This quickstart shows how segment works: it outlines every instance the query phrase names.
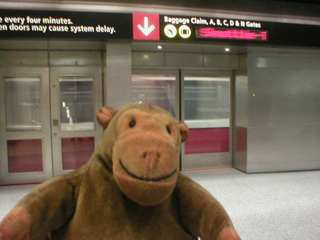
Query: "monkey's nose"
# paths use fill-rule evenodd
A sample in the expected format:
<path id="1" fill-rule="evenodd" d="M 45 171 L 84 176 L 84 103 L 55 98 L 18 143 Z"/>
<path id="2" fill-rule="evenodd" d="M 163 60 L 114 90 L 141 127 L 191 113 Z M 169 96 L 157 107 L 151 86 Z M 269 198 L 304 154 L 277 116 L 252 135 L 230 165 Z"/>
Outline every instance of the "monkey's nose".
<path id="1" fill-rule="evenodd" d="M 147 171 L 152 169 L 156 166 L 159 159 L 160 159 L 161 155 L 159 152 L 155 152 L 151 151 L 149 152 L 144 152 L 143 154 L 143 158 L 145 161 Z"/>
<path id="2" fill-rule="evenodd" d="M 160 158 L 160 153 L 158 152 L 144 152 L 143 154 L 143 158 L 145 159 L 156 160 Z"/>

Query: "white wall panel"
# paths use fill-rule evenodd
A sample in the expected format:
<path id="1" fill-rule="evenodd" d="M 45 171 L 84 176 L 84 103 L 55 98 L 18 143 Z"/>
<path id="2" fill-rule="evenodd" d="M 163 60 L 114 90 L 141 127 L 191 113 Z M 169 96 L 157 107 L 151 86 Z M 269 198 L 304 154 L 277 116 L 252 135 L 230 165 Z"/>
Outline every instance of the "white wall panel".
<path id="1" fill-rule="evenodd" d="M 238 54 L 239 69 L 247 69 L 248 65 L 247 67 L 248 62 L 247 59 L 247 54 L 240 54 L 239 56 Z"/>
<path id="2" fill-rule="evenodd" d="M 69 66 L 88 65 L 93 65 L 97 66 L 101 65 L 102 61 L 102 59 L 101 52 L 95 51 L 53 51 L 51 52 L 50 53 L 50 65 L 56 65 L 60 66 L 65 65 Z"/>
<path id="3" fill-rule="evenodd" d="M 169 67 L 173 66 L 178 67 L 198 67 L 203 66 L 203 55 L 201 54 L 175 53 L 167 53 L 165 56 L 165 65 Z"/>
<path id="4" fill-rule="evenodd" d="M 144 52 L 133 52 L 132 55 L 132 65 L 135 66 L 156 66 L 156 65 L 160 66 L 164 65 L 164 54 L 162 53 Z"/>
<path id="5" fill-rule="evenodd" d="M 132 70 L 131 53 L 131 47 L 130 43 L 122 42 L 120 43 L 114 42 L 107 43 L 106 64 L 106 72 L 104 86 L 105 91 L 104 94 L 104 105 L 112 106 L 119 109 L 125 105 L 131 103 L 132 100 L 131 95 L 132 78 L 131 74 Z"/>
<path id="6" fill-rule="evenodd" d="M 8 66 L 12 65 L 19 66 L 27 66 L 36 65 L 41 66 L 48 65 L 48 53 L 45 51 L 0 51 L 0 65 Z"/>
<path id="7" fill-rule="evenodd" d="M 105 42 L 103 41 L 99 41 L 89 40 L 91 41 L 85 40 L 56 40 L 52 39 L 48 41 L 48 46 L 50 50 L 105 50 Z"/>
<path id="8" fill-rule="evenodd" d="M 238 69 L 238 57 L 237 55 L 233 55 L 225 54 L 224 55 L 220 54 L 204 54 L 204 66 L 209 67 L 211 67 L 223 69 Z"/>
<path id="9" fill-rule="evenodd" d="M 29 49 L 36 50 L 46 50 L 48 46 L 47 40 L 41 40 L 37 39 L 29 40 L 23 40 L 23 45 L 21 41 L 22 40 L 15 40 L 12 39 L 8 40 L 0 40 L 0 49 L 12 50 L 16 49 L 17 50 L 25 50 Z"/>
<path id="10" fill-rule="evenodd" d="M 261 55 L 253 54 L 251 56 L 251 62 L 252 66 L 254 66 L 258 68 L 287 68 L 285 69 L 292 68 L 304 69 L 307 68 L 319 68 L 319 63 L 320 59 L 319 54 L 302 54 L 304 53 L 297 54 L 293 54 L 285 53 L 281 54 L 273 53 L 262 53 Z"/>

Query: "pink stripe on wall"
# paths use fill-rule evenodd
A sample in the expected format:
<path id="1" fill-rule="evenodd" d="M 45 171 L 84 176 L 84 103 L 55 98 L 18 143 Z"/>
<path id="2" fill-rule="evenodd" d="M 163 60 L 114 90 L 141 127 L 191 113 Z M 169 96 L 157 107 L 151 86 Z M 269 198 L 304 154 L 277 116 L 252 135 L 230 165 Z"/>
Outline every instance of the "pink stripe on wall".
<path id="1" fill-rule="evenodd" d="M 193 154 L 206 153 L 210 153 L 229 152 L 229 128 L 212 128 L 210 129 L 190 129 L 189 133 L 189 137 L 185 144 L 185 154 Z"/>

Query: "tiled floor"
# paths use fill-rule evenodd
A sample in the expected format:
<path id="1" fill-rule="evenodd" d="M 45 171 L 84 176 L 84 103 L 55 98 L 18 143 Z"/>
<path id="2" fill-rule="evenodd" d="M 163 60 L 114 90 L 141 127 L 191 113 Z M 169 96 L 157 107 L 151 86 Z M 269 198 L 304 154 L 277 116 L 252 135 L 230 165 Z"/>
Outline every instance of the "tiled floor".
<path id="1" fill-rule="evenodd" d="M 285 173 L 253 174 L 247 174 L 234 170 L 235 171 L 212 172 L 187 174 L 192 178 L 208 190 L 220 201 L 230 215 L 237 230 L 243 240 L 320 240 L 320 171 L 295 172 Z"/>
<path id="2" fill-rule="evenodd" d="M 243 240 L 320 240 L 320 171 L 259 174 L 245 174 L 236 170 L 220 171 L 194 173 L 187 173 L 185 174 L 199 183 L 213 194 L 222 204 L 230 215 L 237 230 Z M 7 212 L 15 205 L 18 200 L 32 189 L 34 185 L 20 186 L 0 187 L 0 221 L 4 217 Z"/>

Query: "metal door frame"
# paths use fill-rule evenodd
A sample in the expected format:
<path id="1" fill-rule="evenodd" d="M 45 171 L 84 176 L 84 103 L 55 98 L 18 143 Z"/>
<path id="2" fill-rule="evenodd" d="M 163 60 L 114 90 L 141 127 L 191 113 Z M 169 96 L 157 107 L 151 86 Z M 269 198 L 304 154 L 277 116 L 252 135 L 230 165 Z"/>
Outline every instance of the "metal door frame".
<path id="1" fill-rule="evenodd" d="M 29 66 L 27 67 L 2 67 L 0 70 L 0 107 L 1 105 L 0 114 L 0 121 L 1 119 L 0 132 L 1 137 L 0 144 L 0 185 L 5 184 L 37 183 L 42 182 L 52 177 L 52 166 L 51 137 L 50 121 L 49 76 L 49 67 L 33 67 Z M 5 77 L 40 77 L 41 101 L 41 113 L 42 129 L 38 132 L 29 131 L 7 132 L 6 126 L 5 91 L 4 87 L 5 83 Z M 33 172 L 9 173 L 8 163 L 7 140 L 18 140 L 21 139 L 42 139 L 42 148 L 43 170 L 42 172 Z"/>
<path id="2" fill-rule="evenodd" d="M 53 169 L 53 175 L 56 176 L 64 174 L 69 172 L 73 170 L 63 170 L 62 165 L 62 154 L 61 139 L 63 138 L 94 137 L 95 147 L 98 144 L 103 130 L 101 126 L 98 123 L 94 116 L 94 130 L 72 131 L 61 131 L 60 126 L 60 117 L 59 84 L 59 77 L 68 76 L 76 76 L 93 77 L 94 104 L 94 114 L 98 112 L 98 111 L 102 106 L 103 101 L 102 100 L 102 68 L 99 66 L 83 66 L 79 67 L 71 66 L 69 67 L 51 67 L 50 70 L 51 110 L 52 143 Z M 58 126 L 53 122 L 57 119 L 59 122 Z"/>
<path id="3" fill-rule="evenodd" d="M 230 94 L 230 108 L 229 131 L 229 152 L 225 153 L 213 153 L 193 154 L 189 156 L 185 154 L 185 143 L 182 144 L 181 163 L 181 171 L 206 170 L 224 168 L 232 168 L 233 140 L 233 74 L 232 70 L 203 70 L 194 70 L 181 70 L 180 84 L 181 88 L 181 102 L 180 106 L 181 110 L 181 121 L 185 121 L 185 103 L 184 88 L 185 84 L 184 81 L 184 77 L 188 75 L 199 76 L 206 76 L 210 77 L 219 76 L 229 76 L 230 80 L 229 92 Z"/>

